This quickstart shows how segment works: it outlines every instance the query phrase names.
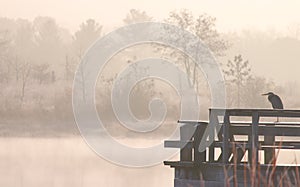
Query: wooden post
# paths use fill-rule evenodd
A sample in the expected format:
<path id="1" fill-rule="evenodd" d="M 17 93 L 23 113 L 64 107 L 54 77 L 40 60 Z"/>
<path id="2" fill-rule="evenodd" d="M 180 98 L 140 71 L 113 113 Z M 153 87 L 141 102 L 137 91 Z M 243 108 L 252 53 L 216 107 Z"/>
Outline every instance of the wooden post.
<path id="1" fill-rule="evenodd" d="M 209 147 L 209 162 L 214 162 L 215 160 L 215 148 L 213 144 L 212 143 Z"/>
<path id="2" fill-rule="evenodd" d="M 251 129 L 252 133 L 250 134 L 249 141 L 250 149 L 249 147 L 248 156 L 249 160 L 248 160 L 252 165 L 255 164 L 254 166 L 256 167 L 256 165 L 258 162 L 258 129 L 259 117 L 258 112 L 253 112 L 252 115 L 252 122 Z"/>
<path id="3" fill-rule="evenodd" d="M 183 141 L 190 141 L 192 138 L 194 134 L 196 126 L 192 124 L 186 124 L 180 127 L 180 140 Z M 188 147 L 183 147 L 180 151 L 180 160 L 183 161 L 192 161 L 192 149 L 186 148 Z"/>
<path id="4" fill-rule="evenodd" d="M 204 122 L 199 122 L 201 123 L 198 123 L 194 136 L 194 161 L 197 163 L 205 162 L 206 160 L 206 151 L 202 152 L 199 152 L 199 146 L 203 137 L 203 136 L 208 124 Z M 204 141 L 203 143 L 205 143 Z"/>
<path id="5" fill-rule="evenodd" d="M 228 163 L 229 157 L 229 128 L 230 122 L 228 113 L 225 113 L 224 119 L 223 130 L 223 144 L 222 149 L 223 163 Z"/>
<path id="6" fill-rule="evenodd" d="M 264 164 L 268 164 L 272 161 L 274 156 L 275 156 L 275 149 L 273 148 L 266 148 L 264 151 Z M 275 136 L 264 136 L 264 144 L 267 145 L 274 145 L 275 141 Z M 276 125 L 272 125 L 270 126 L 274 126 Z"/>
<path id="7" fill-rule="evenodd" d="M 218 117 L 215 113 L 210 110 L 209 118 L 209 122 L 208 129 L 210 131 L 209 134 L 209 142 L 211 145 L 209 147 L 209 162 L 214 162 L 215 160 L 215 148 L 213 144 L 215 140 L 215 131 L 217 126 L 219 126 L 219 122 Z"/>

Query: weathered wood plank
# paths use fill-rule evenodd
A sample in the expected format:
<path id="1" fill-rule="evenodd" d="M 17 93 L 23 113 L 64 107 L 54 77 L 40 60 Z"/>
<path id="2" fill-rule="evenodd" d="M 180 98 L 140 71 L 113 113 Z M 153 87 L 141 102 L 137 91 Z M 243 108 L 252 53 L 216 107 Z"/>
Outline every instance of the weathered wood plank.
<path id="1" fill-rule="evenodd" d="M 204 130 L 199 130 L 201 127 L 201 122 L 197 121 L 179 121 L 185 125 L 181 127 L 181 137 L 180 141 L 166 141 L 164 146 L 181 148 L 181 161 L 177 162 L 165 162 L 165 164 L 175 168 L 175 186 L 202 186 L 200 184 L 216 186 L 219 184 L 222 186 L 227 182 L 226 179 L 233 177 L 233 173 L 236 172 L 235 182 L 242 187 L 245 175 L 249 185 L 253 177 L 255 182 L 250 184 L 257 185 L 263 185 L 256 182 L 268 172 L 266 172 L 273 164 L 267 165 L 273 156 L 272 152 L 276 149 L 300 149 L 300 141 L 275 141 L 275 136 L 300 136 L 300 122 L 281 122 L 277 123 L 271 122 L 259 122 L 260 117 L 281 117 L 300 118 L 300 110 L 247 109 L 210 109 L 209 120 L 208 126 L 203 134 Z M 283 173 L 289 177 L 293 177 L 296 168 L 300 169 L 300 167 L 290 166 L 287 168 L 276 165 L 274 175 L 274 184 L 278 184 L 280 177 Z M 205 154 L 202 154 L 197 151 L 201 141 L 209 144 L 209 158 L 207 163 L 206 161 Z M 230 122 L 230 116 L 247 116 L 252 118 L 252 122 Z M 265 164 L 262 165 L 258 163 L 258 150 L 265 150 Z M 229 161 L 233 148 L 239 162 L 234 167 L 231 163 L 234 157 Z M 232 138 L 236 135 L 243 135 L 248 136 L 248 141 L 237 141 Z M 215 162 L 215 148 L 221 148 L 220 162 Z M 248 162 L 241 163 L 241 160 L 245 153 L 245 150 L 248 150 Z M 264 136 L 264 141 L 259 141 L 258 136 Z M 215 131 L 218 132 L 218 141 L 215 140 Z M 192 160 L 192 151 L 194 148 L 194 160 Z M 223 122 L 218 121 L 218 117 L 222 117 Z M 192 131 L 196 133 L 191 135 Z M 231 180 L 230 185 L 233 185 Z"/>
<path id="2" fill-rule="evenodd" d="M 271 136 L 299 136 L 300 134 L 300 127 L 290 127 L 266 126 L 258 126 L 258 135 Z M 251 135 L 251 130 L 252 126 L 231 126 L 230 128 L 230 132 L 235 135 Z"/>
<path id="3" fill-rule="evenodd" d="M 218 121 L 218 116 L 210 111 L 209 116 L 209 123 L 206 132 L 206 134 L 204 134 L 204 138 L 209 140 L 208 144 L 211 145 L 215 140 L 215 133 L 216 129 L 218 131 L 220 126 L 219 119 Z M 215 151 L 213 146 L 209 146 L 209 162 L 214 162 L 215 158 L 214 159 Z M 202 141 L 204 141 L 203 139 Z"/>
<path id="4" fill-rule="evenodd" d="M 194 125 L 193 125 L 186 124 L 180 127 L 180 141 L 186 142 L 191 141 L 196 130 L 196 126 Z M 185 161 L 192 161 L 192 149 L 186 148 L 188 147 L 182 147 L 184 148 L 180 149 L 180 160 Z"/>
<path id="5" fill-rule="evenodd" d="M 208 121 L 202 121 L 204 120 L 199 121 L 193 120 L 178 120 L 177 122 L 181 124 L 189 125 L 187 124 L 194 125 L 198 125 L 202 123 L 208 123 Z"/>
<path id="6" fill-rule="evenodd" d="M 200 152 L 199 151 L 199 147 L 204 134 L 207 127 L 208 123 L 203 122 L 198 124 L 194 135 L 194 161 L 198 163 L 205 162 L 206 160 L 206 151 Z"/>
<path id="7" fill-rule="evenodd" d="M 263 145 L 259 144 L 258 149 L 260 150 L 264 150 L 272 148 L 273 149 L 300 149 L 300 144 L 292 144 L 294 143 L 288 144 L 286 143 L 282 145 L 278 145 L 281 143 L 277 143 L 277 145 Z M 244 153 L 243 149 L 244 150 L 248 150 L 249 149 L 251 145 L 247 144 L 240 146 L 242 144 L 235 144 L 230 143 L 229 145 L 229 149 L 235 148 L 242 151 L 241 154 L 243 155 L 238 155 L 238 161 L 242 161 L 240 159 L 243 157 Z M 222 147 L 223 145 L 222 141 L 214 144 L 214 147 Z M 233 160 L 229 161 L 232 162 L 232 161 Z M 242 147 L 243 146 L 245 147 Z"/>
<path id="8" fill-rule="evenodd" d="M 271 147 L 272 148 L 266 148 L 264 151 L 264 163 L 267 164 L 271 162 L 272 160 L 276 161 L 273 159 L 275 156 L 275 149 Z M 264 144 L 267 145 L 271 145 L 275 143 L 275 135 L 270 135 L 268 136 L 264 136 Z M 271 127 L 275 127 L 275 125 L 268 125 Z"/>
<path id="9" fill-rule="evenodd" d="M 227 113 L 231 116 L 252 116 L 252 113 L 256 112 L 262 117 L 294 117 L 299 118 L 300 116 L 300 110 L 289 110 L 271 109 L 210 109 L 211 112 L 215 113 L 220 116 L 221 114 L 222 116 L 225 112 Z"/>
<path id="10" fill-rule="evenodd" d="M 249 149 L 248 156 L 250 164 L 257 164 L 258 160 L 258 130 L 259 116 L 258 112 L 254 112 L 252 115 L 251 135 L 249 135 L 248 140 L 249 140 L 249 144 L 251 145 Z"/>
<path id="11" fill-rule="evenodd" d="M 223 134 L 223 138 L 222 155 L 222 159 L 223 163 L 226 163 L 230 162 L 228 160 L 230 155 L 228 154 L 230 153 L 229 146 L 229 129 L 230 121 L 228 113 L 227 115 L 226 113 L 224 117 Z"/>
<path id="12" fill-rule="evenodd" d="M 169 148 L 177 148 L 184 149 L 182 148 L 193 149 L 194 147 L 194 142 L 192 141 L 182 141 L 170 140 L 166 140 L 168 141 L 164 141 L 164 147 Z"/>
<path id="13" fill-rule="evenodd" d="M 179 179 L 175 179 L 174 182 L 174 187 L 205 187 L 203 186 L 208 187 L 224 187 L 224 182 L 212 181 L 195 180 Z"/>

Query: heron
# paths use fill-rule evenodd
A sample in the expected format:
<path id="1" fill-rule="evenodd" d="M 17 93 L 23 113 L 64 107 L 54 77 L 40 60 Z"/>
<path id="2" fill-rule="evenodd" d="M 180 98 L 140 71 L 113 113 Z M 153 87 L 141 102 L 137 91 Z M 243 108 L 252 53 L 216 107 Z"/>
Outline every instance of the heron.
<path id="1" fill-rule="evenodd" d="M 283 109 L 283 104 L 281 98 L 277 95 L 272 92 L 269 92 L 261 95 L 266 96 L 267 94 L 269 102 L 272 104 L 273 109 Z M 279 119 L 277 116 L 277 121 L 278 123 Z"/>

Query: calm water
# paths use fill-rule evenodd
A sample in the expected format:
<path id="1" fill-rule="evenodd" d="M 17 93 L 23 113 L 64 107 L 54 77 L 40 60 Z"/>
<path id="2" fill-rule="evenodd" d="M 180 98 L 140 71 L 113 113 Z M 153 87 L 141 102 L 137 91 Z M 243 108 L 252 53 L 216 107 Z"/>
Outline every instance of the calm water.
<path id="1" fill-rule="evenodd" d="M 117 187 L 125 186 L 136 187 L 141 186 L 145 187 L 156 186 L 173 186 L 173 170 L 163 165 L 159 165 L 154 167 L 139 169 L 125 168 L 114 165 L 102 159 L 91 150 L 89 148 L 82 139 L 78 138 L 51 138 L 47 139 L 43 138 L 0 138 L 0 186 L 3 187 L 52 187 L 91 187 L 108 186 Z"/>
<path id="2" fill-rule="evenodd" d="M 173 186 L 173 177 L 174 171 L 168 167 L 161 165 L 153 167 L 138 169 L 120 167 L 110 163 L 102 159 L 91 150 L 80 137 L 72 138 L 0 138 L 0 187 L 64 187 L 68 186 L 73 187 L 97 187 L 102 186 L 121 187 L 125 186 L 136 187 Z M 300 163 L 300 152 L 289 153 L 281 151 L 279 161 L 283 164 L 293 163 L 297 157 L 297 163 Z M 124 141 L 130 144 L 134 140 L 124 139 Z M 147 141 L 145 144 L 152 143 Z M 143 140 L 139 140 L 141 143 Z"/>

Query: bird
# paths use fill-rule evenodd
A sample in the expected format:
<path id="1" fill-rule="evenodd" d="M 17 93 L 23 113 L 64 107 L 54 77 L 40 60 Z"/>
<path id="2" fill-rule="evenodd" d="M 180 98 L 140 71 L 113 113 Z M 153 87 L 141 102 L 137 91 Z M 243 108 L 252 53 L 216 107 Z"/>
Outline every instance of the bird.
<path id="1" fill-rule="evenodd" d="M 269 92 L 261 95 L 268 95 L 268 99 L 269 101 L 272 105 L 273 109 L 283 109 L 283 104 L 281 98 L 277 95 L 272 92 Z"/>
<path id="2" fill-rule="evenodd" d="M 269 92 L 261 95 L 266 96 L 267 94 L 269 102 L 272 104 L 273 109 L 283 109 L 283 104 L 281 98 L 277 95 L 272 92 Z M 277 121 L 278 123 L 279 119 L 277 116 Z"/>

